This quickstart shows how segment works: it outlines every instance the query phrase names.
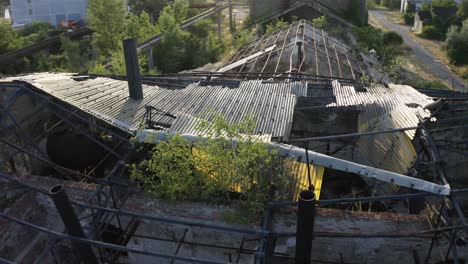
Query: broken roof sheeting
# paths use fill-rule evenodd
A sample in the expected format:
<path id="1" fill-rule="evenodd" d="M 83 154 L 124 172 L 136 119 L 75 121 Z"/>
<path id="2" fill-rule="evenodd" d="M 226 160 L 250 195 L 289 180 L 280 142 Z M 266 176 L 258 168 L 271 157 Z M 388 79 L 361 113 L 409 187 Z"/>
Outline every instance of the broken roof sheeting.
<path id="1" fill-rule="evenodd" d="M 351 48 L 336 39 L 329 36 L 326 32 L 321 29 L 315 28 L 313 24 L 305 20 L 301 20 L 270 35 L 265 35 L 261 37 L 240 49 L 217 71 L 222 72 L 256 72 L 260 73 L 267 72 L 283 73 L 296 72 L 341 78 L 357 79 L 364 74 L 365 69 L 357 59 Z"/>
<path id="2" fill-rule="evenodd" d="M 294 108 L 297 101 L 297 96 L 304 96 L 307 92 L 306 84 L 299 82 L 278 83 L 258 81 L 241 81 L 238 88 L 229 88 L 216 83 L 212 86 L 208 81 L 190 84 L 185 89 L 168 89 L 153 85 L 143 85 L 144 100 L 134 100 L 129 98 L 127 82 L 104 77 L 74 79 L 72 74 L 63 74 L 41 73 L 6 79 L 4 81 L 22 80 L 47 93 L 122 129 L 132 132 L 138 129 L 143 120 L 146 105 L 152 106 L 162 111 L 173 114 L 181 112 L 194 116 L 207 114 L 211 111 L 221 114 L 231 123 L 238 122 L 248 115 L 252 114 L 256 120 L 256 134 L 270 134 L 274 137 L 288 138 L 292 122 Z M 155 116 L 157 122 L 172 123 L 175 119 L 165 116 Z"/>
<path id="3" fill-rule="evenodd" d="M 333 91 L 336 97 L 336 103 L 329 104 L 329 106 L 357 106 L 362 111 L 359 116 L 359 132 L 376 131 L 384 131 L 398 128 L 417 127 L 421 119 L 430 117 L 430 112 L 423 108 L 434 102 L 432 98 L 420 93 L 411 87 L 403 85 L 399 85 L 389 84 L 387 88 L 383 85 L 372 85 L 369 87 L 361 87 L 358 85 L 342 85 L 337 81 L 333 81 Z M 358 163 L 402 174 L 407 174 L 417 158 L 417 154 L 411 141 L 415 137 L 416 130 L 406 130 L 408 131 L 374 135 L 361 137 L 356 141 L 353 156 L 353 160 Z M 393 185 L 387 184 L 378 186 L 385 195 L 391 193 L 396 190 Z M 376 183 L 365 178 L 371 186 Z"/>

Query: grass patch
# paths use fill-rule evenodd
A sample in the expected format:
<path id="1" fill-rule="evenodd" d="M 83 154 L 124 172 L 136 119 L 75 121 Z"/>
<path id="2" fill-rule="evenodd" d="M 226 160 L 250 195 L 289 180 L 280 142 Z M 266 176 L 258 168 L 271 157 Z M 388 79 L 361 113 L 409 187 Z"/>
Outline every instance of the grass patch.
<path id="1" fill-rule="evenodd" d="M 398 12 L 400 11 L 393 10 L 389 10 L 384 13 L 387 19 L 392 22 L 392 23 L 397 24 L 405 25 L 404 20 L 402 17 L 402 13 Z"/>
<path id="2" fill-rule="evenodd" d="M 421 37 L 416 34 L 412 34 L 413 39 L 426 49 L 445 65 L 446 65 L 454 72 L 463 79 L 468 80 L 468 65 L 458 66 L 451 64 L 449 59 L 446 53 L 443 49 L 444 42 L 442 41 L 426 39 Z"/>
<path id="3" fill-rule="evenodd" d="M 435 77 L 415 55 L 410 51 L 406 51 L 404 56 L 402 56 L 401 60 L 401 64 L 400 83 L 411 86 L 415 88 L 426 89 L 439 89 L 450 90 L 451 84 L 445 80 Z"/>

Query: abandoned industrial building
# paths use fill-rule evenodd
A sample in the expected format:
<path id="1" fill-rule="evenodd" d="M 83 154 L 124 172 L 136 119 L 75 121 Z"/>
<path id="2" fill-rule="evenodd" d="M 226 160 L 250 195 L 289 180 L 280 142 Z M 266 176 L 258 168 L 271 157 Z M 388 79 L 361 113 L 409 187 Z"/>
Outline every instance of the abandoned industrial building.
<path id="1" fill-rule="evenodd" d="M 123 40 L 127 76 L 110 76 L 95 74 L 42 72 L 2 77 L 0 83 L 0 263 L 467 263 L 468 255 L 466 215 L 468 211 L 468 117 L 468 94 L 453 91 L 416 89 L 410 86 L 391 83 L 375 70 L 376 62 L 333 34 L 304 19 L 299 19 L 272 33 L 264 34 L 240 48 L 224 60 L 200 69 L 171 74 L 140 76 L 135 39 Z M 146 181 L 132 177 L 132 165 L 142 161 L 164 142 L 169 142 L 176 134 L 191 144 L 185 151 L 207 158 L 199 146 L 215 140 L 228 141 L 230 147 L 251 139 L 273 151 L 290 173 L 282 175 L 291 179 L 283 196 L 276 195 L 282 186 L 271 186 L 264 196 L 268 198 L 255 222 L 231 222 L 226 220 L 226 212 L 235 212 L 241 184 L 233 183 L 226 202 L 213 199 L 174 200 L 157 198 L 144 192 Z M 271 1 L 271 19 L 291 12 L 297 16 L 304 7 L 332 16 L 338 10 L 317 8 L 317 1 Z M 249 118 L 254 121 L 250 137 L 245 130 L 235 139 L 229 138 L 227 129 L 214 137 L 199 124 L 215 124 L 219 115 L 231 125 Z M 251 16 L 266 21 L 263 1 L 251 1 Z M 156 36 L 137 47 L 143 50 L 162 36 Z M 208 176 L 223 181 L 224 175 L 213 173 Z M 330 6 L 344 1 L 325 1 Z"/>

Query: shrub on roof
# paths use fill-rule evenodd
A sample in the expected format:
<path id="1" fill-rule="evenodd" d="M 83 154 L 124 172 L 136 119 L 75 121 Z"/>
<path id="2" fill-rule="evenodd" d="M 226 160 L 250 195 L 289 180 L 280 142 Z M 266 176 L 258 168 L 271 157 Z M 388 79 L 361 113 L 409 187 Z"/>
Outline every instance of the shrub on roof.
<path id="1" fill-rule="evenodd" d="M 234 124 L 229 124 L 225 118 L 216 114 L 212 122 L 202 121 L 198 124 L 198 130 L 203 131 L 204 141 L 192 143 L 179 135 L 170 136 L 168 142 L 161 142 L 150 151 L 150 157 L 136 164 L 130 165 L 131 178 L 137 182 L 146 193 L 154 197 L 172 200 L 187 200 L 228 201 L 235 199 L 239 202 L 243 213 L 247 218 L 254 217 L 263 211 L 269 188 L 273 184 L 279 188 L 280 193 L 290 186 L 291 173 L 278 156 L 276 150 L 271 149 L 253 134 L 254 123 L 251 117 Z M 277 197 L 283 200 L 287 197 Z"/>

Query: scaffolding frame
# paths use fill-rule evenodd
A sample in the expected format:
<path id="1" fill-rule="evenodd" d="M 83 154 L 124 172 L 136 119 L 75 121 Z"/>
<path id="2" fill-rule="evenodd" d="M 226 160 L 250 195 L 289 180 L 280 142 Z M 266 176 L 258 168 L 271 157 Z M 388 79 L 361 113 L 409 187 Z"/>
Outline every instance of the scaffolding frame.
<path id="1" fill-rule="evenodd" d="M 90 245 L 96 248 L 101 261 L 121 261 L 117 252 L 127 252 L 175 260 L 186 261 L 196 263 L 222 263 L 214 261 L 177 256 L 181 245 L 188 244 L 219 248 L 219 245 L 212 245 L 185 241 L 185 234 L 177 240 L 178 246 L 173 255 L 134 249 L 122 244 L 129 238 L 133 236 L 143 236 L 136 234 L 135 222 L 144 219 L 150 221 L 168 223 L 173 225 L 192 226 L 235 233 L 244 234 L 238 248 L 235 249 L 238 254 L 237 263 L 241 254 L 254 254 L 256 263 L 263 263 L 271 256 L 286 257 L 274 252 L 274 240 L 281 237 L 294 237 L 296 233 L 279 233 L 270 231 L 270 224 L 273 218 L 272 210 L 277 207 L 296 207 L 298 202 L 290 201 L 271 201 L 267 204 L 260 230 L 221 226 L 209 223 L 189 220 L 185 221 L 163 217 L 158 217 L 126 211 L 122 209 L 131 191 L 131 185 L 127 182 L 121 182 L 127 155 L 116 153 L 116 147 L 106 149 L 117 161 L 113 168 L 107 176 L 101 179 L 95 179 L 88 175 L 67 170 L 59 165 L 46 158 L 28 151 L 27 147 L 38 148 L 37 141 L 43 134 L 35 137 L 23 128 L 22 124 L 27 118 L 18 121 L 8 109 L 11 104 L 20 94 L 28 93 L 42 100 L 41 105 L 45 105 L 55 114 L 58 120 L 50 129 L 59 125 L 64 124 L 87 134 L 85 129 L 75 122 L 96 126 L 98 130 L 112 135 L 119 139 L 119 144 L 127 144 L 129 140 L 128 135 L 108 128 L 99 121 L 95 122 L 90 120 L 90 116 L 77 110 L 71 110 L 69 106 L 64 106 L 44 95 L 21 86 L 16 86 L 21 90 L 14 93 L 3 107 L 1 118 L 11 119 L 13 125 L 7 129 L 15 128 L 20 131 L 26 142 L 25 146 L 3 140 L 0 143 L 14 150 L 11 156 L 21 153 L 27 155 L 61 171 L 72 172 L 78 177 L 97 183 L 98 188 L 86 203 L 73 201 L 73 205 L 78 209 L 80 220 L 92 219 L 91 227 L 87 229 L 87 238 L 74 237 L 38 226 L 9 216 L 2 212 L 0 217 L 24 226 L 28 226 L 53 237 L 46 248 L 36 261 L 37 264 L 50 255 L 53 256 L 54 246 L 63 241 L 74 241 Z M 375 197 L 344 198 L 318 201 L 317 205 L 321 206 L 336 204 L 374 201 L 399 200 L 422 197 L 435 197 L 441 204 L 437 219 L 447 217 L 449 225 L 441 225 L 439 219 L 431 230 L 405 235 L 417 237 L 431 234 L 431 245 L 443 237 L 449 238 L 450 246 L 445 255 L 445 261 L 452 255 L 454 262 L 458 264 L 456 246 L 453 246 L 461 235 L 468 230 L 468 226 L 457 198 L 459 194 L 468 192 L 468 189 L 454 189 L 447 198 L 430 193 L 412 193 Z M 430 137 L 430 133 L 436 133 L 442 129 L 458 129 L 465 126 L 452 126 L 434 129 L 428 128 L 423 123 L 419 129 L 428 135 L 429 151 L 436 153 L 428 157 L 421 156 L 419 164 L 437 164 L 436 172 L 439 180 L 444 183 L 448 182 L 445 173 L 438 162 L 437 149 Z M 113 223 L 115 218 L 120 229 L 124 231 L 122 235 L 121 244 L 115 244 L 101 242 L 102 233 Z M 0 173 L 0 178 L 4 179 L 44 195 L 49 195 L 48 191 L 31 185 L 12 175 Z M 252 236 L 260 242 L 257 250 L 247 249 L 243 247 L 247 236 Z M 353 237 L 348 234 L 335 234 L 315 232 L 314 236 L 341 238 Z M 360 237 L 402 237 L 389 234 L 361 234 Z M 120 219 L 124 217 L 132 217 L 128 224 L 124 225 Z M 448 200 L 453 208 L 443 206 Z M 455 219 L 461 222 L 461 225 L 454 225 Z M 431 257 L 432 245 L 426 259 Z M 11 261 L 0 259 L 1 262 L 12 263 Z M 338 135 L 334 137 L 345 137 L 350 135 Z M 426 148 L 419 153 L 428 153 Z M 442 112 L 441 108 L 434 113 Z M 111 249 L 110 253 L 103 248 Z M 367 136 L 364 134 L 352 136 Z M 148 238 L 157 240 L 162 238 Z"/>

